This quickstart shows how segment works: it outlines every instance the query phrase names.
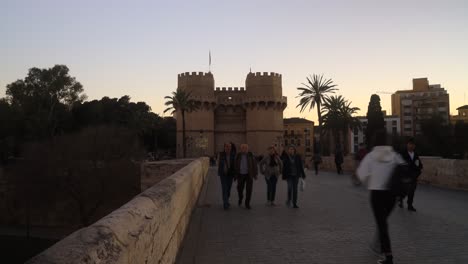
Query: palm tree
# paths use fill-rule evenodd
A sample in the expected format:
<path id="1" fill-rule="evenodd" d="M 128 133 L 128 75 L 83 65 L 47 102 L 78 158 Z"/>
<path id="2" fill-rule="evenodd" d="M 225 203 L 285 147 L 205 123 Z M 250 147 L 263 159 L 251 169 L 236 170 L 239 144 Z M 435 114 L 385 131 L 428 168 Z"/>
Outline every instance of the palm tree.
<path id="1" fill-rule="evenodd" d="M 324 111 L 323 119 L 324 125 L 324 130 L 331 132 L 334 137 L 336 143 L 340 144 L 341 139 L 340 134 L 342 134 L 344 139 L 344 146 L 348 145 L 347 144 L 347 136 L 349 129 L 361 128 L 361 124 L 357 118 L 353 116 L 360 109 L 356 107 L 352 107 L 350 102 L 340 95 L 338 96 L 333 96 L 325 98 L 323 105 Z"/>
<path id="2" fill-rule="evenodd" d="M 338 96 L 325 97 L 323 104 L 323 120 L 324 130 L 331 132 L 334 138 L 336 143 L 339 144 L 340 142 L 340 133 L 343 128 L 343 123 L 342 110 L 346 104 L 346 100 L 340 95 Z"/>
<path id="3" fill-rule="evenodd" d="M 321 106 L 325 98 L 327 98 L 327 93 L 333 93 L 338 89 L 334 88 L 338 85 L 332 83 L 334 82 L 330 79 L 324 79 L 323 75 L 319 75 L 313 74 L 313 76 L 307 77 L 307 83 L 302 83 L 303 87 L 299 87 L 297 88 L 300 92 L 299 96 L 301 99 L 299 103 L 296 107 L 301 107 L 301 113 L 309 106 L 309 111 L 316 106 L 318 116 L 319 128 L 319 135 L 320 147 L 322 144 L 322 137 L 323 133 L 322 128 L 322 110 Z"/>
<path id="4" fill-rule="evenodd" d="M 353 130 L 357 128 L 357 129 L 361 130 L 362 128 L 361 124 L 358 118 L 352 115 L 358 113 L 356 112 L 360 110 L 360 108 L 351 106 L 351 102 L 346 101 L 341 110 L 341 115 L 343 119 L 344 144 L 347 145 L 347 137 L 349 130 Z"/>
<path id="5" fill-rule="evenodd" d="M 197 110 L 198 108 L 196 101 L 190 99 L 191 93 L 184 90 L 178 88 L 175 92 L 172 92 L 172 96 L 165 96 L 166 100 L 165 105 L 169 107 L 163 111 L 165 113 L 171 110 L 173 115 L 176 111 L 180 111 L 182 118 L 182 134 L 183 156 L 185 159 L 186 155 L 186 138 L 185 133 L 186 135 L 185 122 L 185 113 L 190 112 Z"/>

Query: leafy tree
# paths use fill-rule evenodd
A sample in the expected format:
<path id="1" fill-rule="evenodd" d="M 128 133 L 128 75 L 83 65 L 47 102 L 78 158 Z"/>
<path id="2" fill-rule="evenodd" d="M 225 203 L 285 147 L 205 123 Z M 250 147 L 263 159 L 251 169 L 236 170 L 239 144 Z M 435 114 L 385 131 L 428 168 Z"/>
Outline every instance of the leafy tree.
<path id="1" fill-rule="evenodd" d="M 147 151 L 152 152 L 156 151 L 159 145 L 169 148 L 175 148 L 175 138 L 171 139 L 167 134 L 172 132 L 175 133 L 175 129 L 168 131 L 169 127 L 165 126 L 166 121 L 156 114 L 151 111 L 151 107 L 143 102 L 139 102 L 135 103 L 130 101 L 130 97 L 126 95 L 120 98 L 114 98 L 104 97 L 100 100 L 95 100 L 88 102 L 74 104 L 72 112 L 76 128 L 77 129 L 84 127 L 100 125 L 116 125 L 135 130 L 144 144 Z M 160 134 L 162 134 L 168 141 L 162 144 L 158 144 Z"/>
<path id="2" fill-rule="evenodd" d="M 74 103 L 83 101 L 86 97 L 83 93 L 83 87 L 74 77 L 70 76 L 68 67 L 64 65 L 55 65 L 54 67 L 47 69 L 31 68 L 28 73 L 25 79 L 16 81 L 8 85 L 6 90 L 7 100 L 19 113 L 26 121 L 25 128 L 28 139 L 38 139 L 55 135 L 59 130 L 61 121 L 63 122 L 67 111 Z"/>
<path id="3" fill-rule="evenodd" d="M 181 89 L 177 89 L 176 91 L 172 93 L 172 96 L 165 96 L 166 101 L 165 105 L 169 107 L 163 111 L 165 113 L 169 111 L 173 114 L 180 111 L 182 119 L 182 134 L 183 156 L 185 159 L 186 155 L 186 133 L 185 116 L 187 112 L 197 111 L 198 107 L 195 101 L 190 98 L 192 93 Z"/>
<path id="4" fill-rule="evenodd" d="M 444 118 L 438 115 L 434 115 L 429 118 L 420 121 L 421 129 L 421 134 L 416 136 L 417 143 L 417 147 L 421 153 L 421 154 L 431 156 L 440 156 L 448 158 L 451 157 L 454 150 L 454 139 L 451 134 L 451 127 L 448 125 L 444 125 Z"/>
<path id="5" fill-rule="evenodd" d="M 332 83 L 334 82 L 330 79 L 324 79 L 323 75 L 319 75 L 313 74 L 313 76 L 307 77 L 307 83 L 302 83 L 303 87 L 298 87 L 297 89 L 302 92 L 297 96 L 301 98 L 299 104 L 295 107 L 301 107 L 300 110 L 302 112 L 309 107 L 309 111 L 315 107 L 316 107 L 317 111 L 319 126 L 319 132 L 320 130 L 319 138 L 320 146 L 321 146 L 323 134 L 322 125 L 323 121 L 322 116 L 322 104 L 326 97 L 328 93 L 333 93 L 338 89 L 334 88 L 338 85 Z"/>
<path id="6" fill-rule="evenodd" d="M 78 224 L 82 226 L 86 226 L 114 210 L 140 192 L 140 166 L 136 161 L 142 160 L 143 152 L 135 132 L 129 129 L 115 126 L 95 126 L 83 129 L 79 132 L 56 136 L 53 140 L 49 140 L 27 144 L 23 157 L 13 167 L 14 176 L 10 183 L 16 186 L 15 200 L 19 202 L 20 207 L 15 213 L 25 216 L 28 229 L 30 223 L 34 225 L 47 224 L 40 221 L 52 212 L 62 224 L 73 226 Z M 38 215 L 43 217 L 33 218 Z M 57 207 L 62 209 L 57 211 Z"/>
<path id="7" fill-rule="evenodd" d="M 367 118 L 368 122 L 366 132 L 365 130 L 366 139 L 366 143 L 369 148 L 372 148 L 371 140 L 377 130 L 386 128 L 385 127 L 385 123 L 383 114 L 382 109 L 380 103 L 380 98 L 377 94 L 373 94 L 370 99 L 369 106 L 368 104 Z"/>
<path id="8" fill-rule="evenodd" d="M 461 122 L 457 122 L 454 126 L 454 134 L 455 146 L 454 151 L 458 158 L 461 158 L 468 159 L 468 136 L 467 138 L 468 132 L 468 123 Z"/>

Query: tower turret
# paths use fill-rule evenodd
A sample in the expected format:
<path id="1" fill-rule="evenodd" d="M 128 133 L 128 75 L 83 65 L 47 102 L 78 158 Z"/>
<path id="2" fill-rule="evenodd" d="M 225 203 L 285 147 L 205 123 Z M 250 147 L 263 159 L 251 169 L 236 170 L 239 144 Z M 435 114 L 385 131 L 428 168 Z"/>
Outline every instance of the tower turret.
<path id="1" fill-rule="evenodd" d="M 283 111 L 287 103 L 286 98 L 282 96 L 282 78 L 280 74 L 271 72 L 270 74 L 266 72 L 262 73 L 248 73 L 246 80 L 246 97 L 244 101 L 244 105 L 246 109 L 246 138 L 253 151 L 259 154 L 263 154 L 268 146 L 274 145 L 281 148 L 283 132 Z"/>
<path id="2" fill-rule="evenodd" d="M 178 75 L 178 88 L 184 90 L 191 91 L 193 98 L 200 101 L 210 101 L 214 100 L 214 95 L 215 85 L 213 75 L 211 72 L 206 73 L 202 72 L 191 72 L 193 73 L 185 72 L 187 73 L 182 73 Z"/>
<path id="3" fill-rule="evenodd" d="M 180 89 L 191 92 L 191 98 L 195 101 L 198 108 L 196 111 L 185 113 L 186 133 L 187 157 L 196 157 L 210 155 L 214 155 L 214 108 L 216 104 L 216 100 L 214 92 L 215 88 L 214 79 L 211 72 L 206 73 L 202 72 L 186 72 L 178 75 L 178 89 Z M 177 156 L 182 157 L 182 118 L 180 111 L 176 111 L 177 127 Z"/>

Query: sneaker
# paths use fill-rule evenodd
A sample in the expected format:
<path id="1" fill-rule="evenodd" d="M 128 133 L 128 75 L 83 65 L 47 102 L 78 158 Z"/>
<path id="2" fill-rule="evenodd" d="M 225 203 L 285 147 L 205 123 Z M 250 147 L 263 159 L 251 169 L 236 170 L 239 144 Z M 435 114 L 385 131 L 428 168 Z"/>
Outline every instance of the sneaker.
<path id="1" fill-rule="evenodd" d="M 297 205 L 293 205 L 293 208 L 298 209 L 299 207 Z"/>
<path id="2" fill-rule="evenodd" d="M 408 211 L 416 212 L 416 209 L 412 206 L 408 206 Z"/>
<path id="3" fill-rule="evenodd" d="M 245 205 L 246 209 L 250 210 L 251 208 L 249 204 L 247 204 Z"/>
<path id="4" fill-rule="evenodd" d="M 373 242 L 369 244 L 369 249 L 377 256 L 382 256 L 382 255 L 381 251 L 376 242 Z"/>
<path id="5" fill-rule="evenodd" d="M 380 264 L 393 264 L 393 257 L 391 256 L 384 256 L 383 258 L 378 260 L 377 263 Z"/>

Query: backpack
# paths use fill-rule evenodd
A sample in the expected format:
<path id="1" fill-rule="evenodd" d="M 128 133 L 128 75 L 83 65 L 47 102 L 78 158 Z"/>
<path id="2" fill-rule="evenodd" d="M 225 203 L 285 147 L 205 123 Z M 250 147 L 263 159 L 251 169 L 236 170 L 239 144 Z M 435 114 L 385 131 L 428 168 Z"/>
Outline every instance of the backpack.
<path id="1" fill-rule="evenodd" d="M 387 189 L 392 192 L 395 196 L 405 196 L 407 193 L 407 187 L 408 185 L 411 181 L 408 164 L 404 163 L 406 164 L 399 164 L 394 167 L 393 171 L 388 183 L 388 187 Z"/>

